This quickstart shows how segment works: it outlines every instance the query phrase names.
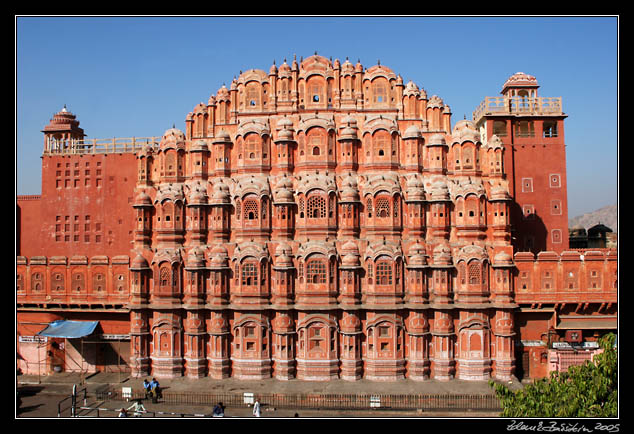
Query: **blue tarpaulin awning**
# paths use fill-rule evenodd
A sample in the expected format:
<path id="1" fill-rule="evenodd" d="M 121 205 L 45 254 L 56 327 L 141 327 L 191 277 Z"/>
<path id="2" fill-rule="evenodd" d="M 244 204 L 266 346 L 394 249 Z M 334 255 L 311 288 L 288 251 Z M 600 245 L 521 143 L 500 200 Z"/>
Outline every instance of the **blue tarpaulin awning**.
<path id="1" fill-rule="evenodd" d="M 62 338 L 80 338 L 91 334 L 95 329 L 99 322 L 97 321 L 81 321 L 59 320 L 51 323 L 43 330 L 37 333 L 38 335 L 42 336 Z"/>

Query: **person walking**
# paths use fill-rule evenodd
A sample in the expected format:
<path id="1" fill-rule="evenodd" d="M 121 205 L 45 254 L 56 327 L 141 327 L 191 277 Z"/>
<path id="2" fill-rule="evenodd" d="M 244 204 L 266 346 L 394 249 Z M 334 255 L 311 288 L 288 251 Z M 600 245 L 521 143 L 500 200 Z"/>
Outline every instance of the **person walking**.
<path id="1" fill-rule="evenodd" d="M 256 417 L 261 417 L 261 412 L 259 400 L 256 399 L 253 409 L 253 415 Z"/>
<path id="2" fill-rule="evenodd" d="M 144 379 L 143 382 L 143 386 L 145 393 L 145 398 L 148 399 L 151 395 L 151 386 L 147 379 Z"/>
<path id="3" fill-rule="evenodd" d="M 159 397 L 160 399 L 161 395 L 160 385 L 156 379 L 152 377 L 152 381 L 150 383 L 151 392 L 152 398 L 152 402 L 157 404 Z"/>

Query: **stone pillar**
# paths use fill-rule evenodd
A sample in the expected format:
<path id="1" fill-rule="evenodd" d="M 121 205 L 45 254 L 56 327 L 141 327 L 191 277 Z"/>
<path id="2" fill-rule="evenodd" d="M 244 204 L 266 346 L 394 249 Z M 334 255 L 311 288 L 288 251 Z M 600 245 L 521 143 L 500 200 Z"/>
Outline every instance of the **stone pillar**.
<path id="1" fill-rule="evenodd" d="M 363 334 L 359 317 L 358 311 L 343 311 L 340 323 L 340 359 L 341 365 L 340 378 L 344 380 L 353 381 L 361 379 L 363 375 L 363 364 L 361 348 L 361 342 Z"/>
<path id="2" fill-rule="evenodd" d="M 206 374 L 205 341 L 205 321 L 202 311 L 186 311 L 186 319 L 184 323 L 185 369 L 185 375 L 190 378 L 203 378 Z"/>
<path id="3" fill-rule="evenodd" d="M 182 346 L 183 334 L 182 321 L 180 312 L 175 310 L 164 310 L 166 311 L 154 310 L 153 314 L 151 330 L 152 336 L 152 351 L 151 355 L 152 365 L 152 375 L 162 378 L 174 378 L 182 376 L 183 368 Z"/>
<path id="4" fill-rule="evenodd" d="M 131 350 L 130 355 L 131 377 L 138 378 L 150 375 L 150 336 L 148 322 L 148 312 L 141 310 L 132 310 L 130 313 L 130 340 Z"/>
<path id="5" fill-rule="evenodd" d="M 434 313 L 434 322 L 432 328 L 432 343 L 433 353 L 430 358 L 432 362 L 432 378 L 439 380 L 449 380 L 454 378 L 455 372 L 455 362 L 454 355 L 455 335 L 452 314 L 448 311 L 436 310 Z"/>
<path id="6" fill-rule="evenodd" d="M 229 356 L 230 329 L 226 311 L 218 310 L 211 310 L 206 320 L 207 321 L 206 328 L 208 334 L 207 343 L 207 351 L 208 373 L 209 377 L 216 379 L 222 379 L 230 377 L 231 362 Z"/>
<path id="7" fill-rule="evenodd" d="M 295 354 L 295 325 L 290 311 L 277 311 L 274 315 L 272 323 L 273 355 L 273 376 L 279 380 L 289 380 L 295 378 L 296 369 Z"/>
<path id="8" fill-rule="evenodd" d="M 411 310 L 408 314 L 406 325 L 407 332 L 406 341 L 406 359 L 408 360 L 407 369 L 407 378 L 417 381 L 429 379 L 430 373 L 430 368 L 429 349 L 431 337 L 429 329 L 429 323 L 426 311 L 415 311 Z"/>

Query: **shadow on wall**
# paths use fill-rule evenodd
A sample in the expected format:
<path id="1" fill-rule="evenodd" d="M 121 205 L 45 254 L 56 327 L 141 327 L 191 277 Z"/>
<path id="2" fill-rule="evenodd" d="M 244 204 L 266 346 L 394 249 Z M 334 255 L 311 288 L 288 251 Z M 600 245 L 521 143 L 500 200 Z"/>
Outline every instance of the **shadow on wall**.
<path id="1" fill-rule="evenodd" d="M 531 252 L 534 254 L 548 250 L 548 231 L 543 221 L 534 209 L 528 207 L 522 208 L 517 202 L 512 202 L 510 207 L 511 225 L 511 242 L 515 252 Z M 567 232 L 566 234 L 559 234 L 562 243 L 564 242 L 563 238 L 568 236 Z"/>

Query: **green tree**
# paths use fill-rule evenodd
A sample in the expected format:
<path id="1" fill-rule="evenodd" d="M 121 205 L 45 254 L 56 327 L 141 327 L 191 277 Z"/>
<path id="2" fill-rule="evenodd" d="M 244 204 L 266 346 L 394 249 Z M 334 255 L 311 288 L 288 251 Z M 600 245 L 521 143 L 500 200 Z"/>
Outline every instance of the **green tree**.
<path id="1" fill-rule="evenodd" d="M 615 346 L 615 335 L 611 333 L 602 337 L 599 342 L 603 352 L 595 356 L 593 362 L 587 361 L 582 365 L 570 367 L 567 372 L 552 372 L 549 378 L 540 379 L 529 385 L 517 391 L 510 391 L 506 385 L 496 383 L 491 380 L 488 384 L 494 389 L 502 407 L 501 417 L 617 417 L 618 408 L 617 399 L 618 395 L 617 356 L 617 350 Z"/>

